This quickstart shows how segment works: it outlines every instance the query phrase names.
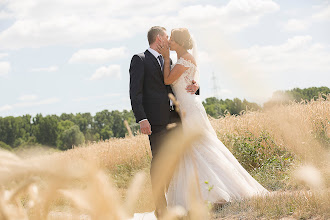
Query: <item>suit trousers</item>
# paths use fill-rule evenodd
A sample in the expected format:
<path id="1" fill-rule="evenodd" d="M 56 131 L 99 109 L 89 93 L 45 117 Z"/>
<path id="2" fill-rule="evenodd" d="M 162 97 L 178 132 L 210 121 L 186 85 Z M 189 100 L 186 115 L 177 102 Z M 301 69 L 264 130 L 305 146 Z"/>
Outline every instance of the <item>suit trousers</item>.
<path id="1" fill-rule="evenodd" d="M 158 181 L 155 177 L 154 172 L 155 168 L 154 163 L 155 159 L 158 155 L 160 149 L 164 139 L 166 137 L 167 133 L 166 125 L 153 125 L 151 129 L 152 129 L 152 133 L 153 134 L 149 135 L 149 140 L 152 154 L 152 158 L 150 170 L 151 181 L 153 194 L 154 203 L 156 207 L 156 211 L 165 209 L 167 205 L 166 201 L 165 194 L 163 194 L 159 197 L 157 199 L 155 192 L 155 188 L 156 184 L 163 184 L 163 183 L 159 183 L 156 181 Z M 165 193 L 166 184 L 165 182 L 164 185 L 164 191 Z"/>
<path id="2" fill-rule="evenodd" d="M 163 183 L 157 183 L 158 180 L 155 178 L 154 171 L 154 159 L 157 157 L 164 140 L 168 136 L 170 132 L 175 132 L 175 128 L 169 130 L 167 129 L 167 125 L 152 125 L 151 127 L 152 133 L 153 134 L 149 135 L 149 139 L 152 155 L 151 167 L 150 169 L 151 181 L 153 189 L 153 197 L 156 208 L 156 212 L 158 210 L 163 210 L 165 209 L 167 205 L 165 195 L 165 190 L 167 189 L 169 182 Z M 163 194 L 158 198 L 156 198 L 154 187 L 157 184 L 163 184 L 164 186 L 164 194 Z M 180 124 L 181 121 L 179 116 L 176 112 L 172 111 L 171 114 L 170 123 L 175 123 Z"/>

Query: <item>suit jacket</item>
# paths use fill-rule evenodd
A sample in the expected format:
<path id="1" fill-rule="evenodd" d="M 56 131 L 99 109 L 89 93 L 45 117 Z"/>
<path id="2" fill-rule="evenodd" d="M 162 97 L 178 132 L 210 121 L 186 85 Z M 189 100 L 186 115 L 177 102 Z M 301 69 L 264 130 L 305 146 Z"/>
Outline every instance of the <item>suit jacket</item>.
<path id="1" fill-rule="evenodd" d="M 151 125 L 165 125 L 171 122 L 171 117 L 173 117 L 174 111 L 170 112 L 170 101 L 167 93 L 173 93 L 170 86 L 164 84 L 164 79 L 162 71 L 160 66 L 156 58 L 147 50 L 143 53 L 137 54 L 132 57 L 129 71 L 130 75 L 130 96 L 132 109 L 136 119 L 137 123 L 143 119 L 147 119 Z M 199 90 L 198 92 L 195 94 L 199 94 Z"/>

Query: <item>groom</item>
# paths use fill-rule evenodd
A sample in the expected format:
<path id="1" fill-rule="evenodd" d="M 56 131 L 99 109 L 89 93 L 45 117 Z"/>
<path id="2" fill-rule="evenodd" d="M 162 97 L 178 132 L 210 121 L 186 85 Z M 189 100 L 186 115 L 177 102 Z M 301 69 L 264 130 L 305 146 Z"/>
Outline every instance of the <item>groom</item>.
<path id="1" fill-rule="evenodd" d="M 149 135 L 149 139 L 153 158 L 157 156 L 162 141 L 169 131 L 166 128 L 169 123 L 180 122 L 180 118 L 172 106 L 167 93 L 173 93 L 170 86 L 164 84 L 163 71 L 162 73 L 164 61 L 163 58 L 157 50 L 158 45 L 168 44 L 168 36 L 164 27 L 154 26 L 148 32 L 148 37 L 149 47 L 145 52 L 134 55 L 132 58 L 129 71 L 130 75 L 130 96 L 132 109 L 136 118 L 136 122 L 140 124 L 141 133 Z M 162 215 L 166 207 L 166 202 L 165 195 L 162 195 L 161 198 L 155 198 L 155 193 L 153 193 L 156 208 L 155 215 L 157 216 Z M 187 92 L 194 94 L 198 90 L 198 84 L 192 81 L 192 84 L 186 87 Z M 154 159 L 152 159 L 150 172 L 152 185 L 154 187 L 158 180 L 154 178 L 153 171 L 153 163 Z M 166 183 L 164 183 L 164 191 L 166 187 Z"/>

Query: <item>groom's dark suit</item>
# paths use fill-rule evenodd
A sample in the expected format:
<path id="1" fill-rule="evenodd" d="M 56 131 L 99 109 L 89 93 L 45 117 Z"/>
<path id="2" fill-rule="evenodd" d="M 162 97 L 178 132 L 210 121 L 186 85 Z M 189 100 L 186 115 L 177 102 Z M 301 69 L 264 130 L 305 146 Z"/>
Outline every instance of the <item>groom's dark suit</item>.
<path id="1" fill-rule="evenodd" d="M 137 122 L 141 121 L 143 119 L 147 119 L 151 125 L 167 125 L 170 121 L 170 102 L 168 97 L 168 93 L 172 93 L 171 87 L 164 84 L 163 74 L 156 58 L 147 50 L 143 53 L 134 55 L 131 61 L 130 70 L 130 95 L 132 108 Z"/>
<path id="2" fill-rule="evenodd" d="M 152 133 L 149 138 L 153 158 L 157 155 L 159 149 L 162 141 L 167 133 L 166 127 L 169 123 L 180 122 L 180 117 L 175 111 L 171 110 L 169 96 L 168 98 L 168 93 L 172 93 L 172 90 L 170 86 L 164 84 L 164 77 L 160 66 L 155 56 L 148 50 L 143 53 L 137 54 L 132 57 L 129 71 L 130 73 L 130 96 L 132 108 L 137 123 L 144 119 L 148 119 L 151 126 Z M 154 198 L 156 203 L 156 209 L 163 209 L 166 204 L 165 195 L 161 198 Z M 154 177 L 153 172 L 153 159 L 151 164 L 151 178 L 153 187 L 157 181 Z M 166 183 L 164 183 L 164 187 L 166 187 Z"/>
<path id="3" fill-rule="evenodd" d="M 163 74 L 160 66 L 155 56 L 147 50 L 143 53 L 134 55 L 131 61 L 129 72 L 130 72 L 130 96 L 132 108 L 137 123 L 144 119 L 148 119 L 151 126 L 152 133 L 149 138 L 153 159 L 156 156 L 161 145 L 161 141 L 167 133 L 166 126 L 170 123 L 176 121 L 181 121 L 178 115 L 175 111 L 171 111 L 170 102 L 168 95 L 168 93 L 172 93 L 171 87 L 164 84 Z M 166 207 L 165 195 L 161 198 L 154 198 L 155 200 L 156 209 L 161 209 Z M 151 168 L 151 178 L 153 187 L 157 181 L 154 177 L 153 172 L 153 161 L 152 159 Z"/>

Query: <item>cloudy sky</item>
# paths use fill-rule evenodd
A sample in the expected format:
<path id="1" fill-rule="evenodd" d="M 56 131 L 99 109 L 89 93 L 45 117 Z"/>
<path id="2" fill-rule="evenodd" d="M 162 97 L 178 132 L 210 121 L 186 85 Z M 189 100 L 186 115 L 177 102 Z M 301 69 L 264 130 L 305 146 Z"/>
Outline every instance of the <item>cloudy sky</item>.
<path id="1" fill-rule="evenodd" d="M 128 70 L 131 56 L 148 48 L 146 34 L 150 26 L 161 25 L 170 30 L 177 27 L 187 27 L 193 35 L 198 47 L 198 62 L 201 78 L 201 99 L 216 95 L 220 98 L 244 98 L 261 104 L 269 99 L 275 90 L 284 90 L 296 87 L 304 88 L 314 86 L 330 86 L 330 1 L 312 0 L 203 0 L 170 0 L 166 1 L 152 0 L 129 1 L 99 0 L 0 0 L 0 116 L 31 114 L 53 114 L 85 112 L 95 113 L 104 109 L 113 110 L 131 109 L 128 92 L 129 76 Z M 177 57 L 172 52 L 171 56 L 175 62 Z"/>

